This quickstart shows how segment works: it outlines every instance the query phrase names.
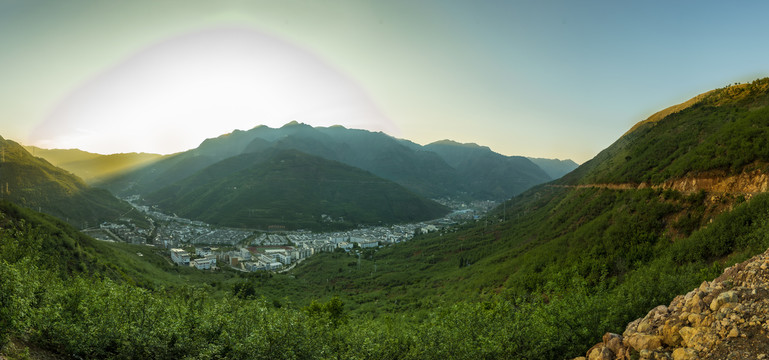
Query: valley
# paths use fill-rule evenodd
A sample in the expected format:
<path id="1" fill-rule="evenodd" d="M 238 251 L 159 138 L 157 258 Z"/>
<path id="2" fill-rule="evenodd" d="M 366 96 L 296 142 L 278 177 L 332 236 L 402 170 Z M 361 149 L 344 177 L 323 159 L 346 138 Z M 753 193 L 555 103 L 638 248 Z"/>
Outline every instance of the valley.
<path id="1" fill-rule="evenodd" d="M 29 276 L 33 282 L 0 281 L 7 300 L 23 312 L 2 312 L 11 341 L 32 341 L 51 351 L 73 353 L 83 357 L 152 356 L 163 358 L 183 356 L 238 358 L 287 357 L 294 358 L 569 358 L 581 356 L 606 333 L 621 333 L 627 323 L 722 273 L 724 269 L 769 249 L 769 196 L 766 192 L 768 155 L 764 146 L 769 98 L 769 79 L 716 90 L 638 125 L 592 159 L 557 180 L 529 182 L 529 187 L 495 206 L 491 193 L 519 190 L 493 185 L 507 177 L 514 186 L 534 161 L 495 155 L 483 146 L 446 141 L 426 146 L 430 152 L 406 141 L 342 128 L 315 128 L 293 122 L 279 129 L 261 127 L 208 140 L 189 152 L 158 160 L 101 183 L 132 201 L 121 214 L 138 220 L 100 221 L 109 237 L 128 229 L 127 239 L 142 245 L 95 241 L 53 217 L 7 203 L 2 209 L 4 239 L 0 270 L 6 280 Z M 413 182 L 420 172 L 393 171 L 399 161 L 377 163 L 386 166 L 364 170 L 328 157 L 350 154 L 348 147 L 357 155 L 399 157 L 407 165 L 428 164 L 434 180 Z M 630 339 L 621 350 L 631 358 L 649 359 L 655 352 Z M 253 210 L 271 208 L 283 198 L 285 211 L 250 224 L 247 220 L 261 216 Z M 363 210 L 340 210 L 332 201 L 346 202 Z M 214 257 L 219 271 L 199 270 L 186 265 L 212 266 Z M 449 214 L 456 220 L 426 221 L 421 218 L 442 218 Z M 380 212 L 354 218 L 350 214 L 375 210 Z M 479 191 L 480 187 L 495 187 L 493 192 Z M 382 218 L 390 214 L 415 216 Z M 99 311 L 99 317 L 81 316 Z"/>

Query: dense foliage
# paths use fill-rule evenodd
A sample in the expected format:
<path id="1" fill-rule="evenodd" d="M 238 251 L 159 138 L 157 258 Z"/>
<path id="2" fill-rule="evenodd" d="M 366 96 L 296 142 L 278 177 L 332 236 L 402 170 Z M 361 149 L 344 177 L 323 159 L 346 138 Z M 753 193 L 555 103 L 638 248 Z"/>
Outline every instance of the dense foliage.
<path id="1" fill-rule="evenodd" d="M 604 331 L 616 330 L 623 322 L 714 274 L 706 265 L 676 266 L 668 255 L 630 273 L 622 285 L 612 287 L 608 281 L 593 287 L 566 272 L 552 275 L 541 289 L 550 295 L 550 299 L 495 296 L 479 302 L 463 301 L 400 315 L 384 314 L 375 318 L 346 311 L 342 301 L 333 298 L 324 302 L 314 302 L 303 308 L 278 308 L 266 300 L 211 296 L 210 288 L 196 286 L 148 290 L 125 282 L 76 272 L 64 276 L 55 266 L 45 265 L 32 249 L 14 250 L 23 244 L 42 243 L 53 238 L 47 228 L 25 222 L 4 224 L 0 284 L 0 325 L 6 341 L 11 337 L 24 339 L 53 352 L 68 356 L 92 358 L 368 358 L 418 359 L 433 358 L 560 358 L 576 354 Z M 762 198 L 751 205 L 738 208 L 737 214 L 767 213 L 769 200 Z M 749 232 L 755 234 L 766 233 L 766 224 L 753 226 Z M 717 226 L 697 237 L 710 238 L 708 231 L 719 232 Z M 764 237 L 763 243 L 755 242 L 756 247 L 769 245 Z"/>

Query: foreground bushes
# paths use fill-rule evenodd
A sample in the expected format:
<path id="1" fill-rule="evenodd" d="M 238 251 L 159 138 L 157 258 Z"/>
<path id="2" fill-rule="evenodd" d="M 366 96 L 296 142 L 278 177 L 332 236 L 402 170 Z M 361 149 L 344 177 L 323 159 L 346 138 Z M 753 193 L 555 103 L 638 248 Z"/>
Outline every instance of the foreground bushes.
<path id="1" fill-rule="evenodd" d="M 27 262 L 10 263 L 1 261 L 0 269 L 0 325 L 7 340 L 9 336 L 21 338 L 66 356 L 81 358 L 107 358 L 204 359 L 227 358 L 326 359 L 333 358 L 356 359 L 485 359 L 508 358 L 560 358 L 584 351 L 582 344 L 593 341 L 608 329 L 619 331 L 630 313 L 642 311 L 667 299 L 667 294 L 679 290 L 680 284 L 698 281 L 696 274 L 686 271 L 664 276 L 654 272 L 640 273 L 613 291 L 594 291 L 575 280 L 568 294 L 555 295 L 549 299 L 504 299 L 504 295 L 483 303 L 460 303 L 419 313 L 369 318 L 348 318 L 338 298 L 302 309 L 276 308 L 266 300 L 244 300 L 236 297 L 212 298 L 206 288 L 149 291 L 129 284 L 78 276 L 62 279 Z M 645 281 L 655 281 L 658 287 L 641 286 Z"/>

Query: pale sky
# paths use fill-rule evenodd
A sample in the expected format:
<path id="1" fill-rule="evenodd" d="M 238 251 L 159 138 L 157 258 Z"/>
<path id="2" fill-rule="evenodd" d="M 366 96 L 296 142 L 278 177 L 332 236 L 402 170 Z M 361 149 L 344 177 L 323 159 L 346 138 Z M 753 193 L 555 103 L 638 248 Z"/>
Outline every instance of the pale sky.
<path id="1" fill-rule="evenodd" d="M 769 3 L 758 1 L 613 1 L 315 0 L 233 1 L 183 0 L 176 1 L 0 0 L 0 135 L 23 143 L 50 148 L 75 148 L 102 153 L 139 151 L 169 153 L 193 148 L 206 138 L 263 124 L 274 128 L 293 120 L 318 126 L 341 125 L 378 131 L 424 144 L 443 139 L 483 144 L 502 154 L 571 159 L 582 163 L 606 147 L 636 123 L 659 110 L 714 88 L 769 76 L 769 48 L 763 45 L 769 31 Z"/>

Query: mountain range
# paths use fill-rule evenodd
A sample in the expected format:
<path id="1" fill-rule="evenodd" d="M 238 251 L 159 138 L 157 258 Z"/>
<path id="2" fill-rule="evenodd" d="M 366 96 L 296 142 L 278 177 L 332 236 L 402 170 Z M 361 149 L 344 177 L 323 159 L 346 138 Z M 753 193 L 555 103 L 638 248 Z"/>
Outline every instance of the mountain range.
<path id="1" fill-rule="evenodd" d="M 118 194 L 138 193 L 147 194 L 180 180 L 217 162 L 236 155 L 261 152 L 271 149 L 290 149 L 362 169 L 382 178 L 393 181 L 425 197 L 431 198 L 446 197 L 463 197 L 469 199 L 506 199 L 534 185 L 552 180 L 547 173 L 527 158 L 499 155 L 486 147 L 445 141 L 422 146 L 406 140 L 396 139 L 383 133 L 349 129 L 340 126 L 318 127 L 293 122 L 276 129 L 260 126 L 247 131 L 237 131 L 204 141 L 198 148 L 170 156 L 143 168 L 107 180 L 100 184 Z M 555 173 L 560 174 L 577 166 L 571 160 L 560 163 Z"/>
<path id="2" fill-rule="evenodd" d="M 26 147 L 29 151 L 82 178 L 90 185 L 105 188 L 120 196 L 138 194 L 167 212 L 224 226 L 264 228 L 274 225 L 292 228 L 325 229 L 351 227 L 357 224 L 376 224 L 426 220 L 442 216 L 448 209 L 426 198 L 446 197 L 463 200 L 502 200 L 571 170 L 577 165 L 570 160 L 530 159 L 523 157 L 501 155 L 477 144 L 462 144 L 447 140 L 423 146 L 384 134 L 335 126 L 323 128 L 293 122 L 276 129 L 260 125 L 248 131 L 238 131 L 205 140 L 195 149 L 167 156 L 143 153 L 101 155 L 75 149 L 61 150 Z M 271 165 L 277 156 L 303 165 L 279 168 Z M 100 223 L 104 218 L 73 216 L 83 222 Z M 68 219 L 59 211 L 52 214 Z"/>

